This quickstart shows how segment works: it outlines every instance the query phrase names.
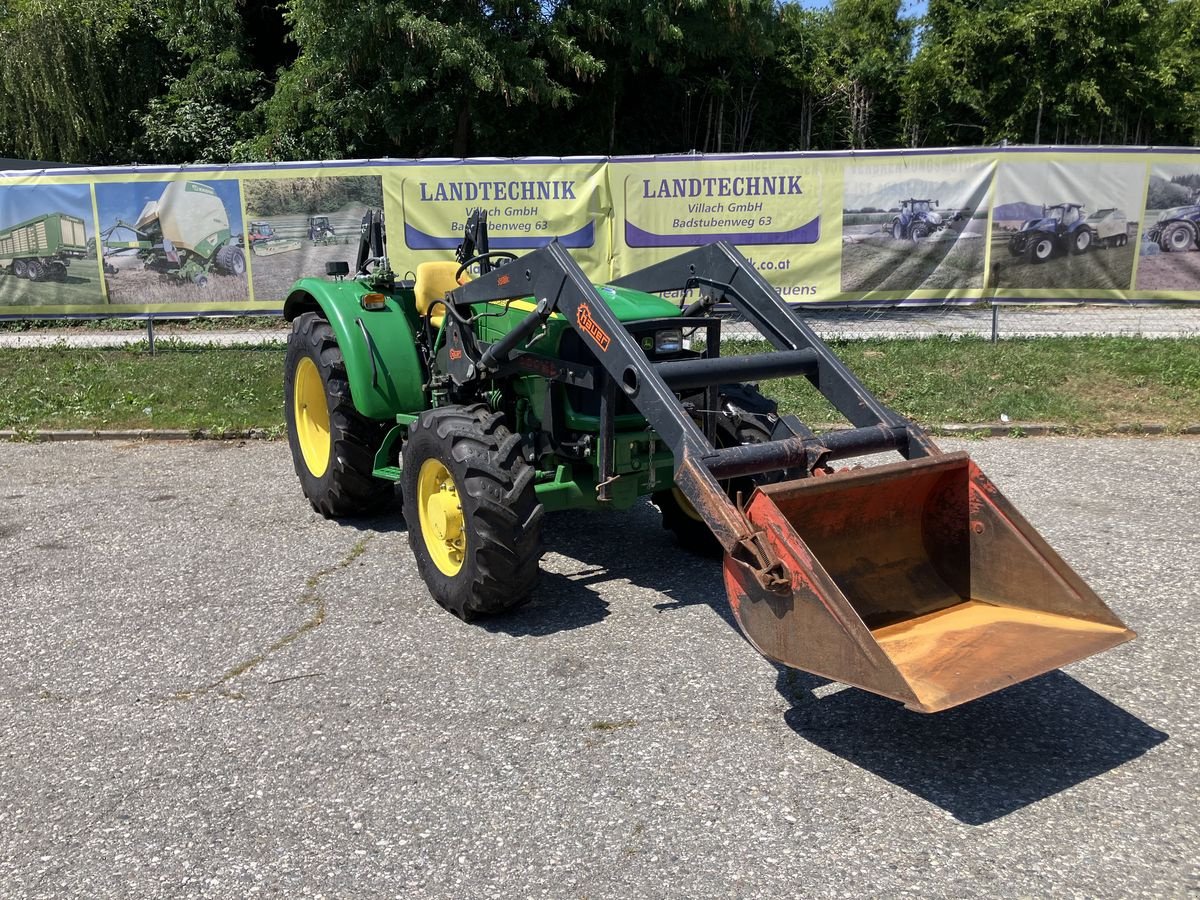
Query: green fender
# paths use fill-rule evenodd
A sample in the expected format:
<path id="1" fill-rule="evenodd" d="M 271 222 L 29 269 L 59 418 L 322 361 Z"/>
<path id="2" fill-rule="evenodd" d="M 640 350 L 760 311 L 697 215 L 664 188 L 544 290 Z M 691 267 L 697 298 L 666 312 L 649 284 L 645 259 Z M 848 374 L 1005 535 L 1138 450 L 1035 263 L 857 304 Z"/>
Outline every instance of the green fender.
<path id="1" fill-rule="evenodd" d="M 394 421 L 397 414 L 414 413 L 429 407 L 422 388 L 424 380 L 415 338 L 415 315 L 410 294 L 385 295 L 385 309 L 370 312 L 361 307 L 361 296 L 372 291 L 368 285 L 352 280 L 332 282 L 316 278 L 304 278 L 294 284 L 284 305 L 284 316 L 289 322 L 306 312 L 318 311 L 330 322 L 345 361 L 353 403 L 359 413 L 369 418 Z"/>

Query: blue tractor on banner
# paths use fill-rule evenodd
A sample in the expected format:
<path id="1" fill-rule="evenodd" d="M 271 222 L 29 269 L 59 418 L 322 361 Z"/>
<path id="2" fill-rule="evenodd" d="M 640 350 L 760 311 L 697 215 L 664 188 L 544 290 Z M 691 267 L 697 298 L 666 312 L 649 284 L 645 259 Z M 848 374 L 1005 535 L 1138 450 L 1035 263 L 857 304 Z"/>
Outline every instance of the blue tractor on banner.
<path id="1" fill-rule="evenodd" d="M 1200 247 L 1200 191 L 1197 191 L 1192 204 L 1163 210 L 1152 225 L 1145 231 L 1144 240 L 1159 246 L 1163 252 L 1181 252 Z"/>
<path id="2" fill-rule="evenodd" d="M 1025 221 L 1017 233 L 1010 238 L 1008 249 L 1010 254 L 1034 263 L 1042 263 L 1059 253 L 1083 254 L 1095 246 L 1108 247 L 1124 246 L 1128 241 L 1127 224 L 1124 214 L 1117 208 L 1102 209 L 1089 218 L 1084 213 L 1084 205 L 1075 203 L 1062 203 L 1043 207 L 1041 217 Z"/>
<path id="3" fill-rule="evenodd" d="M 958 212 L 950 219 L 934 210 L 939 205 L 937 200 L 910 198 L 901 201 L 899 214 L 892 219 L 890 229 L 892 237 L 897 240 L 909 239 L 915 242 L 919 242 L 947 227 L 950 221 L 958 221 L 962 217 Z"/>

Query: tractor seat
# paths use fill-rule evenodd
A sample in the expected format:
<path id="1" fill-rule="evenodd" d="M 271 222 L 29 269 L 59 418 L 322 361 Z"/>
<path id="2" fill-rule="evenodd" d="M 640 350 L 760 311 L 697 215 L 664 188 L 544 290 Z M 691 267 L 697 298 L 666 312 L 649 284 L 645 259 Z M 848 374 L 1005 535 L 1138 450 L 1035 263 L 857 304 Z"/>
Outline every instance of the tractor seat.
<path id="1" fill-rule="evenodd" d="M 444 295 L 470 279 L 465 273 L 461 282 L 454 278 L 460 264 L 454 261 L 429 261 L 420 263 L 417 267 L 414 288 L 416 309 L 419 316 L 424 317 L 428 314 L 430 323 L 434 328 L 441 328 L 445 315 Z"/>

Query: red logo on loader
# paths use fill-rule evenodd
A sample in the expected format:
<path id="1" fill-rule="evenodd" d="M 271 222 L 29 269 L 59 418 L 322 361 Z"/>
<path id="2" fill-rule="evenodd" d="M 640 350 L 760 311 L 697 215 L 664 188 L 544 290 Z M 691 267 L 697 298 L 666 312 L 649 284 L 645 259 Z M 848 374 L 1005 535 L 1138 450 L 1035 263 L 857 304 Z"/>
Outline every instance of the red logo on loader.
<path id="1" fill-rule="evenodd" d="M 577 309 L 577 321 L 579 328 L 593 339 L 602 351 L 607 351 L 611 338 L 604 330 L 601 325 L 592 318 L 589 306 L 585 303 L 580 303 Z"/>

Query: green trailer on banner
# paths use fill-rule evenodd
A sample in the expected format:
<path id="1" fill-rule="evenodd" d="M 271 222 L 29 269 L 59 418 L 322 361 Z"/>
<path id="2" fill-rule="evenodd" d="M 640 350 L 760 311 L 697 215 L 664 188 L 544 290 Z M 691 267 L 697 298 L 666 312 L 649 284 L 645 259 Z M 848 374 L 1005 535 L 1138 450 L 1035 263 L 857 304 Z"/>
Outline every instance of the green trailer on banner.
<path id="1" fill-rule="evenodd" d="M 71 259 L 85 257 L 87 253 L 87 241 L 84 221 L 80 218 L 62 213 L 47 213 L 5 228 L 0 228 L 0 272 L 35 281 L 64 279 Z"/>

